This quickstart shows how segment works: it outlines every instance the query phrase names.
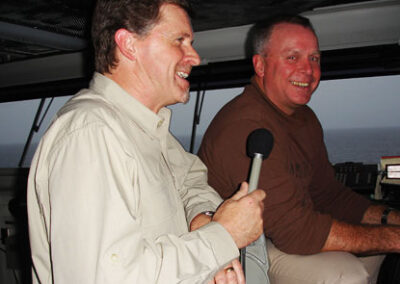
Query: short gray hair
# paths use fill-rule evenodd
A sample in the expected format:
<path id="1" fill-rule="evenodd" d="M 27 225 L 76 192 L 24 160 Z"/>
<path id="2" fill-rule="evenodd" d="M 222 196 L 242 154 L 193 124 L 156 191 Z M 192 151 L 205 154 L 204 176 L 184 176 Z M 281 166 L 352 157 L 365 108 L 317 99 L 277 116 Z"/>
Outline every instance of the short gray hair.
<path id="1" fill-rule="evenodd" d="M 273 30 L 276 25 L 284 23 L 294 24 L 302 26 L 311 30 L 315 35 L 315 31 L 309 19 L 299 15 L 280 15 L 257 23 L 251 28 L 247 39 L 252 41 L 248 43 L 252 46 L 248 46 L 248 52 L 252 55 L 259 54 L 263 53 L 265 47 L 268 43 Z"/>

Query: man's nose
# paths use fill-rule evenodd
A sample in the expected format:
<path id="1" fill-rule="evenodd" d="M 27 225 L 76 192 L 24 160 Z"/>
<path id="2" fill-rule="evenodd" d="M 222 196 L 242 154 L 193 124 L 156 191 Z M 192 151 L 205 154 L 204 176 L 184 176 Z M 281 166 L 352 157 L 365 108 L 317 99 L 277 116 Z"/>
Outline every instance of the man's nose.
<path id="1" fill-rule="evenodd" d="M 305 73 L 308 74 L 312 74 L 313 72 L 312 62 L 309 62 L 311 61 L 307 59 L 303 59 L 300 64 L 300 70 Z"/>
<path id="2" fill-rule="evenodd" d="M 195 50 L 193 46 L 190 46 L 187 51 L 187 53 L 186 55 L 189 59 L 192 66 L 196 66 L 200 65 L 201 61 L 200 57 L 196 50 Z"/>

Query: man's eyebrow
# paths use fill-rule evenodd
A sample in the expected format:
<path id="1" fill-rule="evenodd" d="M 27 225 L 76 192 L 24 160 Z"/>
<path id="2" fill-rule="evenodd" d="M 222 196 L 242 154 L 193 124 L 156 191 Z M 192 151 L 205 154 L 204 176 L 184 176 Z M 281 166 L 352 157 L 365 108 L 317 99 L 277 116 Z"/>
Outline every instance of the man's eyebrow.
<path id="1" fill-rule="evenodd" d="M 299 54 L 302 52 L 298 49 L 286 49 L 288 50 L 284 50 L 283 53 L 286 57 L 286 55 L 295 54 Z M 317 50 L 315 51 L 314 51 L 309 55 L 313 56 L 317 56 L 321 57 L 321 51 Z"/>
<path id="2" fill-rule="evenodd" d="M 190 33 L 184 32 L 183 35 L 185 38 L 192 38 L 193 37 Z"/>
<path id="3" fill-rule="evenodd" d="M 171 34 L 172 37 L 178 37 L 189 38 L 189 39 L 193 38 L 193 35 L 187 32 L 182 32 L 178 31 L 176 32 Z"/>
<path id="4" fill-rule="evenodd" d="M 190 42 L 193 46 L 194 40 L 194 35 L 186 32 L 184 32 L 182 36 L 185 38 L 191 39 L 190 40 Z"/>

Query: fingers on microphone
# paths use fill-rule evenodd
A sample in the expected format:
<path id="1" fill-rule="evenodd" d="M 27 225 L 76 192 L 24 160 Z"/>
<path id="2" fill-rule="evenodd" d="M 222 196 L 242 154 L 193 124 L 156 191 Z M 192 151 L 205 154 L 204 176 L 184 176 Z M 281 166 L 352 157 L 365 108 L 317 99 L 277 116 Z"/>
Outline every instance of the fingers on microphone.
<path id="1" fill-rule="evenodd" d="M 230 198 L 234 200 L 238 200 L 240 199 L 248 194 L 248 183 L 246 182 L 242 182 L 242 183 L 239 190 Z"/>
<path id="2" fill-rule="evenodd" d="M 245 278 L 244 274 L 243 269 L 239 260 L 235 259 L 232 263 L 232 266 L 236 273 L 237 278 L 238 282 L 238 284 L 245 284 Z"/>
<path id="3" fill-rule="evenodd" d="M 257 195 L 260 201 L 264 200 L 266 197 L 266 192 L 263 190 L 259 189 L 254 192 L 257 192 Z"/>
<path id="4" fill-rule="evenodd" d="M 249 196 L 251 195 L 251 198 L 263 208 L 264 208 L 264 201 L 267 195 L 266 195 L 265 191 L 261 190 L 254 190 Z"/>

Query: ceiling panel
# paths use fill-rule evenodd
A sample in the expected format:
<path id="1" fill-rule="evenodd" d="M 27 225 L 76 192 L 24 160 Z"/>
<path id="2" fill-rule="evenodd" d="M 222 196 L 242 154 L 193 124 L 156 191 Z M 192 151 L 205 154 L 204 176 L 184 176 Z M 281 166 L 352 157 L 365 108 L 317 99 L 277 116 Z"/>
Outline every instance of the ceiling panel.
<path id="1" fill-rule="evenodd" d="M 91 15 L 95 0 L 1 0 L 0 9 L 0 64 L 18 60 L 71 51 L 70 43 L 77 42 L 74 51 L 86 48 L 82 40 L 89 40 L 89 28 Z M 314 8 L 356 2 L 349 0 L 241 0 L 215 0 L 211 1 L 205 0 L 191 0 L 193 12 L 193 27 L 195 31 L 199 31 L 251 24 L 258 20 L 280 13 L 287 12 L 300 13 Z M 56 45 L 52 41 L 52 37 L 60 37 L 61 35 L 68 39 Z M 45 38 L 44 33 L 50 35 Z M 357 2 L 367 2 L 362 0 Z"/>

